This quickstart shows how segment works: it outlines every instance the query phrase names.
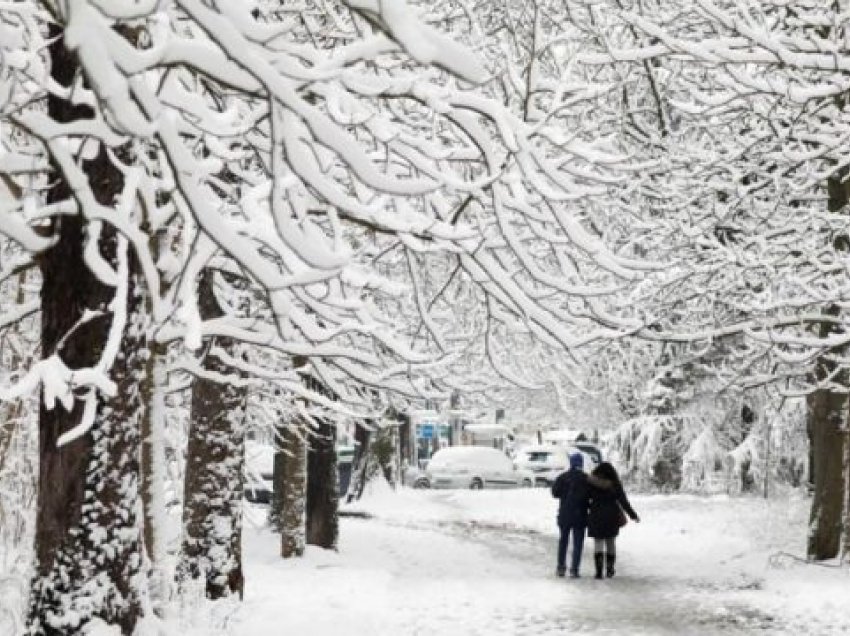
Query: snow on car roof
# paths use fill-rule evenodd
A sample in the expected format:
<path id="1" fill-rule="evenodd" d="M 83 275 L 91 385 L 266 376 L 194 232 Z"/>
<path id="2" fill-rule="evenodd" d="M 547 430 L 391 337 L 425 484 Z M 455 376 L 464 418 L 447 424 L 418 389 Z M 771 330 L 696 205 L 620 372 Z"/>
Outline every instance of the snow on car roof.
<path id="1" fill-rule="evenodd" d="M 437 454 L 448 455 L 468 455 L 486 453 L 492 454 L 494 452 L 501 454 L 505 454 L 502 451 L 488 446 L 453 446 L 440 449 L 440 450 L 433 454 L 436 456 Z"/>
<path id="2" fill-rule="evenodd" d="M 581 431 L 566 429 L 560 429 L 558 430 L 550 431 L 542 433 L 542 437 L 547 440 L 554 441 L 565 441 L 572 442 L 576 441 L 579 436 L 582 435 Z"/>
<path id="3" fill-rule="evenodd" d="M 542 445 L 531 445 L 522 447 L 518 452 L 546 452 L 550 453 L 565 452 L 570 449 L 565 447 L 559 446 L 552 444 L 544 444 Z"/>

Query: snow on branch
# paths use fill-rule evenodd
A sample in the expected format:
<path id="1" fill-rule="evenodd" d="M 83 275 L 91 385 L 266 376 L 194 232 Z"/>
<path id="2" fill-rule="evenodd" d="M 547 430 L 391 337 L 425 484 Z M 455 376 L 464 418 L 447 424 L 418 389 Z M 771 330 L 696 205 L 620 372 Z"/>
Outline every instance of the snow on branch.
<path id="1" fill-rule="evenodd" d="M 404 0 L 345 0 L 346 4 L 389 35 L 395 41 L 413 58 L 422 64 L 439 66 L 470 82 L 479 83 L 488 79 L 486 70 L 473 53 L 455 41 L 420 21 L 415 10 Z"/>

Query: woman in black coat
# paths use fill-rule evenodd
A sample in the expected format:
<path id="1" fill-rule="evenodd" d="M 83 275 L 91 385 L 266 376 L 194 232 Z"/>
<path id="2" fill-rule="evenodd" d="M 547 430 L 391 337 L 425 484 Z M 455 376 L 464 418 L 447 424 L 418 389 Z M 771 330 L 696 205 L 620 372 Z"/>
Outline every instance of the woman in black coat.
<path id="1" fill-rule="evenodd" d="M 590 498 L 588 524 L 588 535 L 594 539 L 595 543 L 594 555 L 597 579 L 602 579 L 603 560 L 606 566 L 606 575 L 609 579 L 615 575 L 616 549 L 616 537 L 618 536 L 624 513 L 636 522 L 641 520 L 630 504 L 616 470 L 609 462 L 603 462 L 596 467 L 588 478 L 590 489 Z"/>

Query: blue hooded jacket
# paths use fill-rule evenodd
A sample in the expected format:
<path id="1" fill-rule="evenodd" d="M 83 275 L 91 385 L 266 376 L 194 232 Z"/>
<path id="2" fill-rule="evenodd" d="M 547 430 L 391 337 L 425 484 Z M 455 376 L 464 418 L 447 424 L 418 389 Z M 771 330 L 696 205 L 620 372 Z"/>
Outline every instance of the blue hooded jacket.
<path id="1" fill-rule="evenodd" d="M 560 474 L 553 483 L 551 490 L 553 497 L 558 498 L 560 502 L 558 517 L 558 524 L 564 526 L 587 526 L 587 521 L 590 491 L 586 475 L 583 471 L 583 456 L 579 453 L 570 455 L 570 469 Z"/>

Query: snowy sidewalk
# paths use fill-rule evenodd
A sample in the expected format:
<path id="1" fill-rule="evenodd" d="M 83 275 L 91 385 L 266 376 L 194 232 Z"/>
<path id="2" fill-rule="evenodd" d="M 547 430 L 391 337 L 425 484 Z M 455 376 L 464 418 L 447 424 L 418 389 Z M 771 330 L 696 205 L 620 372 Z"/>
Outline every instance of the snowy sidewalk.
<path id="1" fill-rule="evenodd" d="M 553 576 L 556 535 L 554 525 L 555 504 L 544 490 L 465 492 L 402 491 L 398 494 L 380 492 L 357 506 L 375 515 L 374 519 L 343 519 L 339 553 L 310 549 L 303 560 L 283 562 L 276 557 L 277 537 L 262 529 L 248 532 L 245 539 L 247 582 L 245 603 L 228 618 L 226 633 L 248 636 L 285 633 L 320 635 L 483 635 L 628 634 L 632 635 L 795 634 L 831 635 L 850 632 L 850 580 L 846 571 L 787 563 L 785 568 L 768 567 L 769 554 L 802 543 L 805 502 L 777 507 L 759 500 L 731 500 L 688 497 L 635 497 L 633 502 L 645 523 L 628 525 L 619 543 L 618 576 L 611 581 L 592 580 L 592 548 L 586 551 L 581 580 L 558 579 Z"/>

